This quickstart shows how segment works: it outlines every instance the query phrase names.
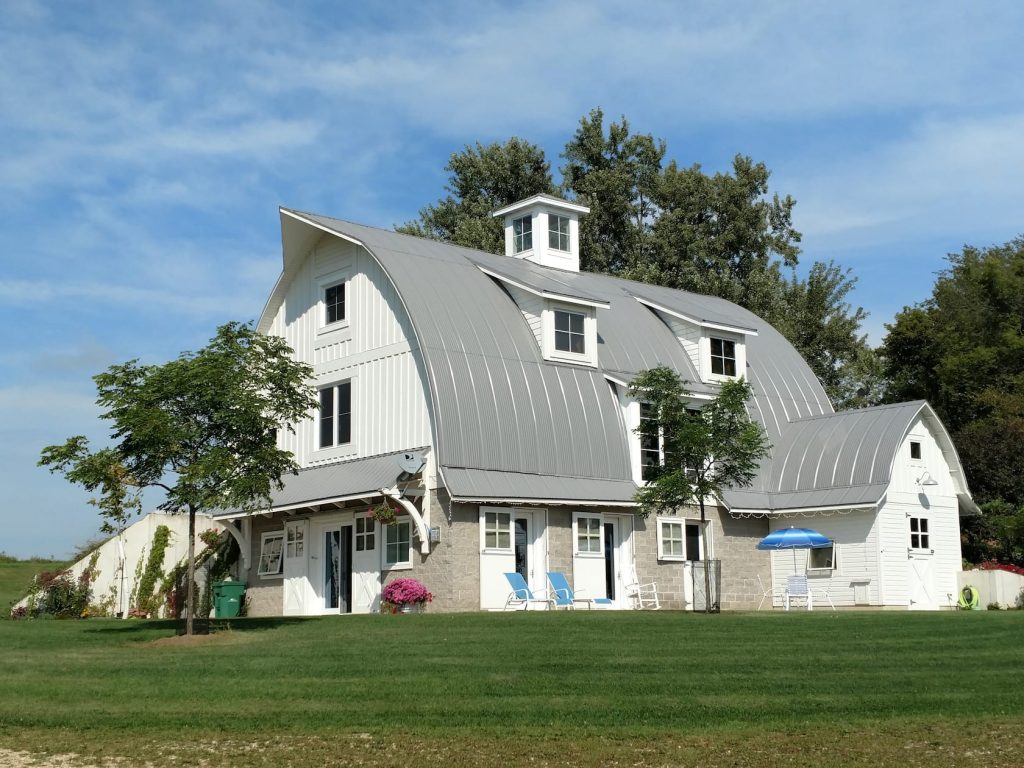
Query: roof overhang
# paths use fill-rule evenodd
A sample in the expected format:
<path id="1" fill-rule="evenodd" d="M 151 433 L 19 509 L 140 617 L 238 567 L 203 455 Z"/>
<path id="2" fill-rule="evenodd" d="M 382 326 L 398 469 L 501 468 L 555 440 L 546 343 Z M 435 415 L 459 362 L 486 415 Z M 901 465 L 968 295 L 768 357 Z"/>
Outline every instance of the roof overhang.
<path id="1" fill-rule="evenodd" d="M 553 208 L 579 214 L 586 214 L 590 212 L 590 208 L 544 194 L 538 194 L 494 211 L 492 217 L 503 217 L 534 206 L 540 204 Z"/>
<path id="2" fill-rule="evenodd" d="M 701 327 L 743 335 L 758 336 L 756 329 L 743 326 L 726 324 L 721 322 L 708 320 L 674 310 L 644 298 L 634 296 L 633 298 L 641 304 L 657 311 Z"/>
<path id="3" fill-rule="evenodd" d="M 574 304 L 592 308 L 608 309 L 611 303 L 599 299 L 579 296 L 535 288 L 521 281 L 512 278 L 496 270 L 476 264 L 477 268 L 486 275 L 506 283 L 531 294 L 547 299 L 555 300 L 564 303 Z"/>

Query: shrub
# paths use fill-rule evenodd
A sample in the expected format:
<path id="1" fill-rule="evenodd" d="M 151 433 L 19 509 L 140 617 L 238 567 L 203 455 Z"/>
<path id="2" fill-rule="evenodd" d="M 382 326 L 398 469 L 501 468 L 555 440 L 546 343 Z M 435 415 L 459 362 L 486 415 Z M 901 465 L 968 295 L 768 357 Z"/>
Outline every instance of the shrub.
<path id="1" fill-rule="evenodd" d="M 986 609 L 990 611 L 995 610 L 1001 610 L 1001 605 L 997 602 L 991 602 L 987 604 Z"/>
<path id="2" fill-rule="evenodd" d="M 87 611 L 91 596 L 92 570 L 86 569 L 77 580 L 72 577 L 70 571 L 45 572 L 37 576 L 34 594 L 34 603 L 35 613 L 58 618 L 81 618 L 87 615 Z"/>
<path id="3" fill-rule="evenodd" d="M 1017 597 L 1015 601 L 1015 606 L 1017 609 L 1024 610 L 1024 587 L 1021 591 Z"/>
<path id="4" fill-rule="evenodd" d="M 985 561 L 978 566 L 978 569 L 985 570 L 1000 570 L 1015 574 L 1024 576 L 1024 567 L 1012 564 L 995 562 L 996 561 Z"/>

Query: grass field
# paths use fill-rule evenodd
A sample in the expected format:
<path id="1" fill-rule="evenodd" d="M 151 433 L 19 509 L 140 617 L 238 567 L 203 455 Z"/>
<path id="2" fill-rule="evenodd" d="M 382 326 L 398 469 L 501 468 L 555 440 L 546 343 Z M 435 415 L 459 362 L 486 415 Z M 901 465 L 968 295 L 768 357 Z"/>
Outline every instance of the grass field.
<path id="1" fill-rule="evenodd" d="M 26 595 L 30 584 L 34 575 L 40 572 L 66 567 L 67 564 L 62 562 L 36 559 L 32 560 L 14 560 L 5 557 L 0 557 L 0 619 L 8 617 L 11 605 Z"/>
<path id="2" fill-rule="evenodd" d="M 38 754 L 73 752 L 92 764 L 117 755 L 133 764 L 234 766 L 307 765 L 707 765 L 711 766 L 1024 765 L 1024 612 L 722 614 L 577 612 L 573 614 L 488 614 L 334 617 L 304 620 L 238 620 L 206 639 L 178 640 L 167 622 L 0 621 L 0 747 Z"/>

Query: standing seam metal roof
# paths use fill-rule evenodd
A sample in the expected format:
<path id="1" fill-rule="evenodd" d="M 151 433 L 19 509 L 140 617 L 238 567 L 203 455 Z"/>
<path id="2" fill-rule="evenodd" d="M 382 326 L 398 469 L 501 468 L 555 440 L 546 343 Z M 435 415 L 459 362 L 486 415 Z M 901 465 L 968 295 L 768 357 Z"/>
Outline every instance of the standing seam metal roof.
<path id="1" fill-rule="evenodd" d="M 282 209 L 285 214 L 361 243 L 383 267 L 407 308 L 427 373 L 437 459 L 453 497 L 590 500 L 600 486 L 608 501 L 621 500 L 632 483 L 630 459 L 619 404 L 605 376 L 621 379 L 663 363 L 679 372 L 694 391 L 715 392 L 715 387 L 702 384 L 691 361 L 667 324 L 637 298 L 700 321 L 756 330 L 746 337 L 747 377 L 754 391 L 750 414 L 764 426 L 773 448 L 751 488 L 727 492 L 725 501 L 729 506 L 770 510 L 787 506 L 816 507 L 881 498 L 897 446 L 922 402 L 834 414 L 824 391 L 804 360 L 781 334 L 754 314 L 725 300 L 586 272 L 571 272 L 326 217 Z M 598 367 L 574 366 L 544 361 L 533 334 L 516 304 L 481 267 L 535 289 L 608 304 L 598 310 Z M 264 318 L 283 294 L 283 279 L 269 302 Z"/>

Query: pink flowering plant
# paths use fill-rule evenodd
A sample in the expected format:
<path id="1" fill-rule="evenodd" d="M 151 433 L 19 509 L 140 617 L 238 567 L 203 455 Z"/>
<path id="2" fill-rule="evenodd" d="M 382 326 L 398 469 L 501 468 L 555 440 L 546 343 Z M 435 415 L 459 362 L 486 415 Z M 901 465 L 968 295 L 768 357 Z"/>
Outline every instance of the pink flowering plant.
<path id="1" fill-rule="evenodd" d="M 392 612 L 401 606 L 412 605 L 422 605 L 432 601 L 433 596 L 422 583 L 415 579 L 409 578 L 401 578 L 388 583 L 383 592 L 383 600 L 386 607 L 391 608 Z"/>

